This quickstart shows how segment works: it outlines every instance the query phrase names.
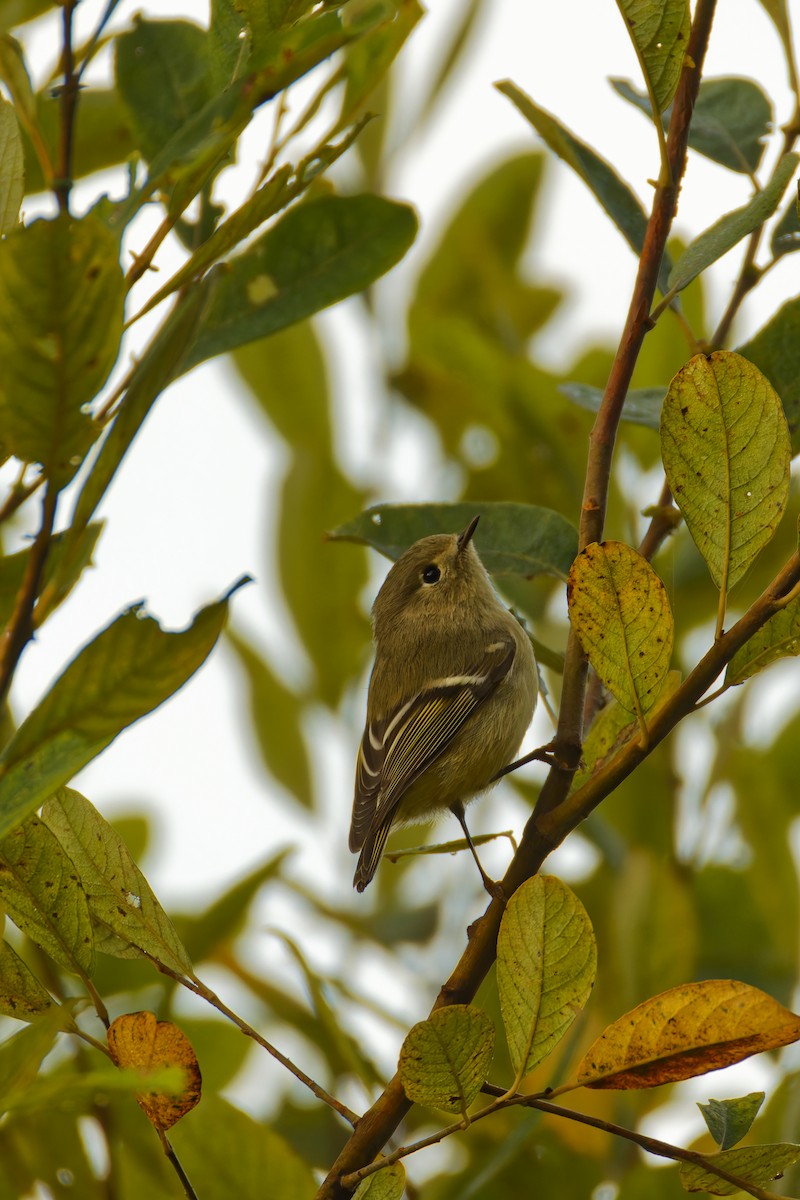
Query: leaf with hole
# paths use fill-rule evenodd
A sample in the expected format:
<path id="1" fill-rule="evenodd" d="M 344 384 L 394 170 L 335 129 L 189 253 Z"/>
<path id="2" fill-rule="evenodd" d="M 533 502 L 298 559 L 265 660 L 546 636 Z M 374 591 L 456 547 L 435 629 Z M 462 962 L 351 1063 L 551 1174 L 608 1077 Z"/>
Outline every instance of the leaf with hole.
<path id="1" fill-rule="evenodd" d="M 662 112 L 671 102 L 679 81 L 688 45 L 691 17 L 688 0 L 617 0 L 639 60 L 651 96 L 658 112 Z"/>
<path id="2" fill-rule="evenodd" d="M 122 958 L 140 958 L 143 954 L 179 973 L 191 974 L 192 964 L 172 924 L 120 836 L 85 797 L 72 789 L 61 788 L 47 800 L 42 811 L 42 819 L 73 863 L 95 927 L 95 942 L 98 950 Z"/>

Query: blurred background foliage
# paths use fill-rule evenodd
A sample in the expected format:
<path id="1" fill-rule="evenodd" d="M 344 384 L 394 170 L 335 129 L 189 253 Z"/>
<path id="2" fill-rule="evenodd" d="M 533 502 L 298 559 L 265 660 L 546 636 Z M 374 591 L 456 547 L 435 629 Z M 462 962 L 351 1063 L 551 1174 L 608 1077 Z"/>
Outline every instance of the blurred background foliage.
<path id="1" fill-rule="evenodd" d="M 346 447 L 348 423 L 331 380 L 340 349 L 309 319 L 234 351 L 234 369 L 282 450 L 284 467 L 275 510 L 275 588 L 286 608 L 286 637 L 303 649 L 293 668 L 267 658 L 235 620 L 228 634 L 266 779 L 264 800 L 275 812 L 276 844 L 259 867 L 197 912 L 172 914 L 193 962 L 244 1014 L 334 1094 L 360 1112 L 388 1077 L 407 1026 L 424 1015 L 464 943 L 466 922 L 483 911 L 483 894 L 464 856 L 386 861 L 366 897 L 350 896 L 345 805 L 329 763 L 356 757 L 370 656 L 369 603 L 384 566 L 371 552 L 323 536 L 374 502 L 398 499 L 535 503 L 577 521 L 592 416 L 558 390 L 567 381 L 603 388 L 615 347 L 587 344 L 562 371 L 549 368 L 539 350 L 564 294 L 529 277 L 525 251 L 540 233 L 543 181 L 557 166 L 533 148 L 492 163 L 453 206 L 401 306 L 374 290 L 350 302 L 371 360 L 372 446 L 358 465 Z M 567 1041 L 528 1083 L 532 1090 L 559 1083 L 602 1027 L 645 998 L 688 979 L 728 977 L 750 982 L 791 1006 L 798 978 L 797 864 L 794 849 L 800 723 L 792 661 L 710 707 L 653 753 L 552 861 L 584 902 L 598 935 L 599 971 L 593 998 Z M 197 1049 L 207 1092 L 201 1104 L 171 1135 L 189 1177 L 209 1181 L 203 1200 L 234 1193 L 215 1189 L 215 1163 L 230 1168 L 238 1195 L 305 1196 L 313 1192 L 310 1169 L 326 1170 L 346 1135 L 339 1120 L 226 1023 L 210 1017 L 142 961 L 101 958 L 94 983 L 113 1012 L 149 1008 L 178 1019 Z M 409 1197 L 476 1200 L 523 1195 L 661 1200 L 682 1194 L 675 1170 L 653 1170 L 628 1143 L 536 1114 L 509 1111 L 409 1165 Z M 53 1198 L 108 1196 L 93 1167 L 97 1128 L 106 1136 L 115 1199 L 174 1197 L 177 1189 L 142 1115 L 126 1094 L 111 1093 L 88 1106 L 79 1098 L 50 1109 L 43 1138 L 40 1112 L 14 1111 L 0 1127 L 0 1196 L 28 1196 L 34 1179 L 44 1180 Z M 390 64 L 423 12 L 416 0 L 397 0 L 395 25 L 340 52 L 342 121 L 378 111 L 331 177 L 341 191 L 387 185 L 399 146 L 434 116 L 478 22 L 490 19 L 486 0 L 466 4 L 410 122 Z M 679 528 L 654 561 L 670 593 L 678 634 L 676 663 L 685 673 L 710 638 L 717 597 L 685 528 Z M 606 535 L 636 544 L 644 526 L 640 512 L 660 494 L 658 437 L 653 430 L 623 422 Z M 124 161 L 134 140 L 122 95 L 112 89 L 84 97 L 76 164 L 79 174 Z M 567 638 L 563 581 L 540 575 L 529 581 L 502 579 L 502 590 L 557 660 Z M 670 1135 L 651 1115 L 668 1101 L 692 1108 L 686 1086 L 649 1093 L 576 1093 L 574 1105 L 612 1121 Z M 762 1067 L 769 1102 L 755 1130 L 760 1141 L 795 1139 L 800 1096 L 790 1052 Z M 646 339 L 632 386 L 663 389 L 690 353 L 682 326 L 667 313 Z M 479 828 L 521 830 L 543 776 L 535 767 L 481 804 Z M 325 845 L 340 877 L 336 890 L 300 872 L 281 832 L 283 811 L 302 812 L 304 836 Z M 731 602 L 735 611 L 757 595 L 797 543 L 789 517 Z M 404 454 L 435 465 L 433 488 L 410 498 L 397 484 Z M 683 308 L 698 339 L 711 336 L 701 278 L 682 293 Z M 146 872 L 149 831 L 143 817 L 116 822 Z M 414 1108 L 401 1134 L 406 1143 L 438 1125 L 439 1115 Z M 429 828 L 396 834 L 395 847 L 437 839 Z M 499 1016 L 493 972 L 476 1002 Z M 6 29 L 38 7 L 17 2 L 1 14 Z M 490 1078 L 506 1085 L 512 1073 L 501 1045 Z M 23 952 L 45 980 L 54 968 L 33 945 Z M 186 102 L 215 83 L 205 76 L 187 80 Z M 545 665 L 544 678 L 556 708 L 560 676 Z M 721 1085 L 703 1081 L 701 1100 Z M 489 852 L 505 862 L 506 842 Z"/>

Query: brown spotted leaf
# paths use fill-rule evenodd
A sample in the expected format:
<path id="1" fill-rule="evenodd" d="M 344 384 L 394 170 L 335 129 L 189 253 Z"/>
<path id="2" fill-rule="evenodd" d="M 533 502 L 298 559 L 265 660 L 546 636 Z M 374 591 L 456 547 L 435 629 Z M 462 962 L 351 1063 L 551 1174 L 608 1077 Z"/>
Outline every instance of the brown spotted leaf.
<path id="1" fill-rule="evenodd" d="M 469 1005 L 450 1005 L 435 1012 L 427 1019 L 414 1025 L 406 1037 L 400 1052 L 399 1073 L 407 1097 L 414 1102 L 453 1112 L 465 1113 L 477 1094 L 486 1077 L 493 1052 L 495 1035 L 491 1019 L 484 1011 Z"/>
<path id="2" fill-rule="evenodd" d="M 145 1076 L 160 1068 L 179 1067 L 184 1071 L 184 1087 L 179 1093 L 147 1092 L 137 1094 L 137 1101 L 153 1125 L 161 1131 L 168 1129 L 199 1103 L 201 1091 L 201 1074 L 195 1053 L 188 1039 L 179 1027 L 170 1022 L 158 1021 L 153 1012 L 142 1011 L 122 1015 L 112 1022 L 108 1030 L 108 1048 L 117 1067 L 138 1070 Z"/>
<path id="3" fill-rule="evenodd" d="M 760 990 L 741 982 L 729 980 L 711 980 L 674 987 L 640 1004 L 606 1028 L 587 1051 L 578 1069 L 578 1083 L 592 1088 L 631 1089 L 653 1087 L 697 1076 L 732 1064 L 759 1052 L 782 1047 L 800 1039 L 800 1018 Z"/>
<path id="4" fill-rule="evenodd" d="M 577 557 L 570 571 L 568 583 L 568 598 L 570 622 L 589 660 L 603 683 L 626 711 L 639 715 L 648 711 L 654 703 L 669 669 L 674 633 L 672 614 L 664 585 L 649 563 L 630 547 L 620 542 L 606 541 L 588 545 Z"/>

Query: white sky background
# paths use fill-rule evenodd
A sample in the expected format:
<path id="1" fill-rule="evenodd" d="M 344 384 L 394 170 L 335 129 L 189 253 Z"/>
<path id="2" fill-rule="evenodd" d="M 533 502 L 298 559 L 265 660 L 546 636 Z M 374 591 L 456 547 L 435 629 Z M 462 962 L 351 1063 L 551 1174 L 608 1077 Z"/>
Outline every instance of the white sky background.
<path id="1" fill-rule="evenodd" d="M 198 607 L 216 597 L 244 572 L 258 580 L 233 599 L 233 621 L 282 662 L 293 662 L 292 637 L 272 596 L 273 505 L 282 479 L 283 451 L 265 437 L 263 420 L 223 361 L 197 369 L 162 397 L 129 454 L 102 510 L 108 524 L 96 554 L 96 569 L 86 574 L 74 599 L 52 618 L 25 656 L 13 697 L 17 716 L 23 716 L 74 653 L 123 608 L 140 598 L 168 628 L 183 628 Z M 354 709 L 349 737 L 325 736 L 326 796 L 332 808 L 312 838 L 308 818 L 294 807 L 280 828 L 286 806 L 270 803 L 270 787 L 252 747 L 238 673 L 222 644 L 199 674 L 173 700 L 126 732 L 73 782 L 106 814 L 144 807 L 158 818 L 156 853 L 145 866 L 164 903 L 205 901 L 287 841 L 298 842 L 297 873 L 313 870 L 339 903 L 350 895 L 352 865 L 345 849 L 354 761 L 364 710 Z M 410 255 L 380 286 L 388 313 L 408 288 L 449 212 L 490 161 L 537 144 L 521 116 L 491 85 L 508 76 L 612 162 L 649 208 L 650 190 L 644 176 L 658 173 L 657 141 L 645 117 L 614 95 L 607 76 L 639 78 L 635 57 L 614 0 L 578 0 L 562 5 L 493 0 L 425 139 L 405 146 L 386 191 L 417 206 L 422 232 Z M 529 258 L 533 277 L 565 286 L 570 296 L 537 351 L 556 366 L 592 336 L 615 339 L 626 311 L 636 260 L 581 183 L 566 168 L 554 163 L 547 176 L 546 211 Z M 779 124 L 791 111 L 777 35 L 756 0 L 721 0 L 705 74 L 747 74 L 757 78 L 776 102 Z M 345 460 L 364 463 L 376 420 L 362 361 L 367 354 L 353 303 L 322 317 L 323 336 L 339 352 L 332 374 L 343 416 Z M 749 182 L 693 154 L 676 227 L 685 238 L 694 235 L 749 196 Z M 445 41 L 460 0 L 435 0 L 401 56 L 407 76 L 401 92 L 413 98 Z M 400 460 L 388 499 L 446 499 L 448 479 L 426 445 Z M 759 327 L 783 298 L 797 292 L 797 256 L 787 256 L 747 304 L 743 335 Z M 119 16 L 208 18 L 206 4 L 166 0 L 142 5 L 121 4 Z M 735 277 L 736 250 L 714 270 L 718 307 Z M 54 48 L 38 25 L 31 43 L 34 64 L 50 64 Z M 92 27 L 103 4 L 84 0 L 77 12 L 79 33 Z M 100 191 L 95 178 L 75 191 L 77 211 Z M 255 170 L 267 126 L 245 142 Z M 180 257 L 173 246 L 159 259 L 162 281 Z M 148 232 L 135 226 L 130 245 L 143 246 Z M 109 175 L 100 185 L 117 195 L 122 185 Z M 376 581 L 384 572 L 376 557 Z"/>

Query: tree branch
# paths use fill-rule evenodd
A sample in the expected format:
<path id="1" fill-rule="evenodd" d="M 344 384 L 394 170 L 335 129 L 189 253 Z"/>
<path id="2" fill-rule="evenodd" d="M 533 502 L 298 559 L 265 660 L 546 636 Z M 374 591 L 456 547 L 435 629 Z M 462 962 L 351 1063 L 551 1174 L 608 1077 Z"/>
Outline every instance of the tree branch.
<path id="1" fill-rule="evenodd" d="M 602 537 L 616 429 L 637 356 L 649 324 L 649 314 L 669 231 L 677 208 L 678 187 L 684 173 L 690 119 L 699 86 L 716 0 L 698 0 L 683 70 L 675 98 L 667 143 L 671 181 L 656 190 L 629 312 L 592 434 L 580 525 L 580 543 L 582 547 Z M 587 665 L 577 639 L 570 634 L 567 647 L 559 724 L 554 745 L 554 762 L 541 791 L 534 814 L 528 822 L 519 848 L 501 884 L 507 897 L 538 870 L 548 855 L 581 818 L 558 820 L 580 758 Z M 349 1195 L 340 1178 L 373 1160 L 388 1140 L 410 1107 L 397 1074 L 357 1125 L 317 1194 L 317 1200 L 344 1200 Z M 449 1004 L 470 1002 L 496 957 L 496 942 L 503 906 L 495 899 L 481 918 L 470 927 L 468 944 L 450 979 L 442 986 L 433 1010 Z M 550 814 L 550 825 L 539 824 Z"/>
<path id="2" fill-rule="evenodd" d="M 63 29 L 62 64 L 63 81 L 60 91 L 60 117 L 57 177 L 53 182 L 60 213 L 68 213 L 70 194 L 72 186 L 72 158 L 74 126 L 78 94 L 80 85 L 74 69 L 74 60 L 72 40 L 72 27 L 73 15 L 77 0 L 64 0 L 62 13 Z"/>
<path id="3" fill-rule="evenodd" d="M 48 481 L 43 500 L 41 526 L 31 549 L 22 585 L 17 595 L 14 611 L 0 641 L 0 705 L 6 699 L 17 664 L 26 645 L 33 635 L 33 612 L 51 541 L 58 499 L 58 490 Z"/>

